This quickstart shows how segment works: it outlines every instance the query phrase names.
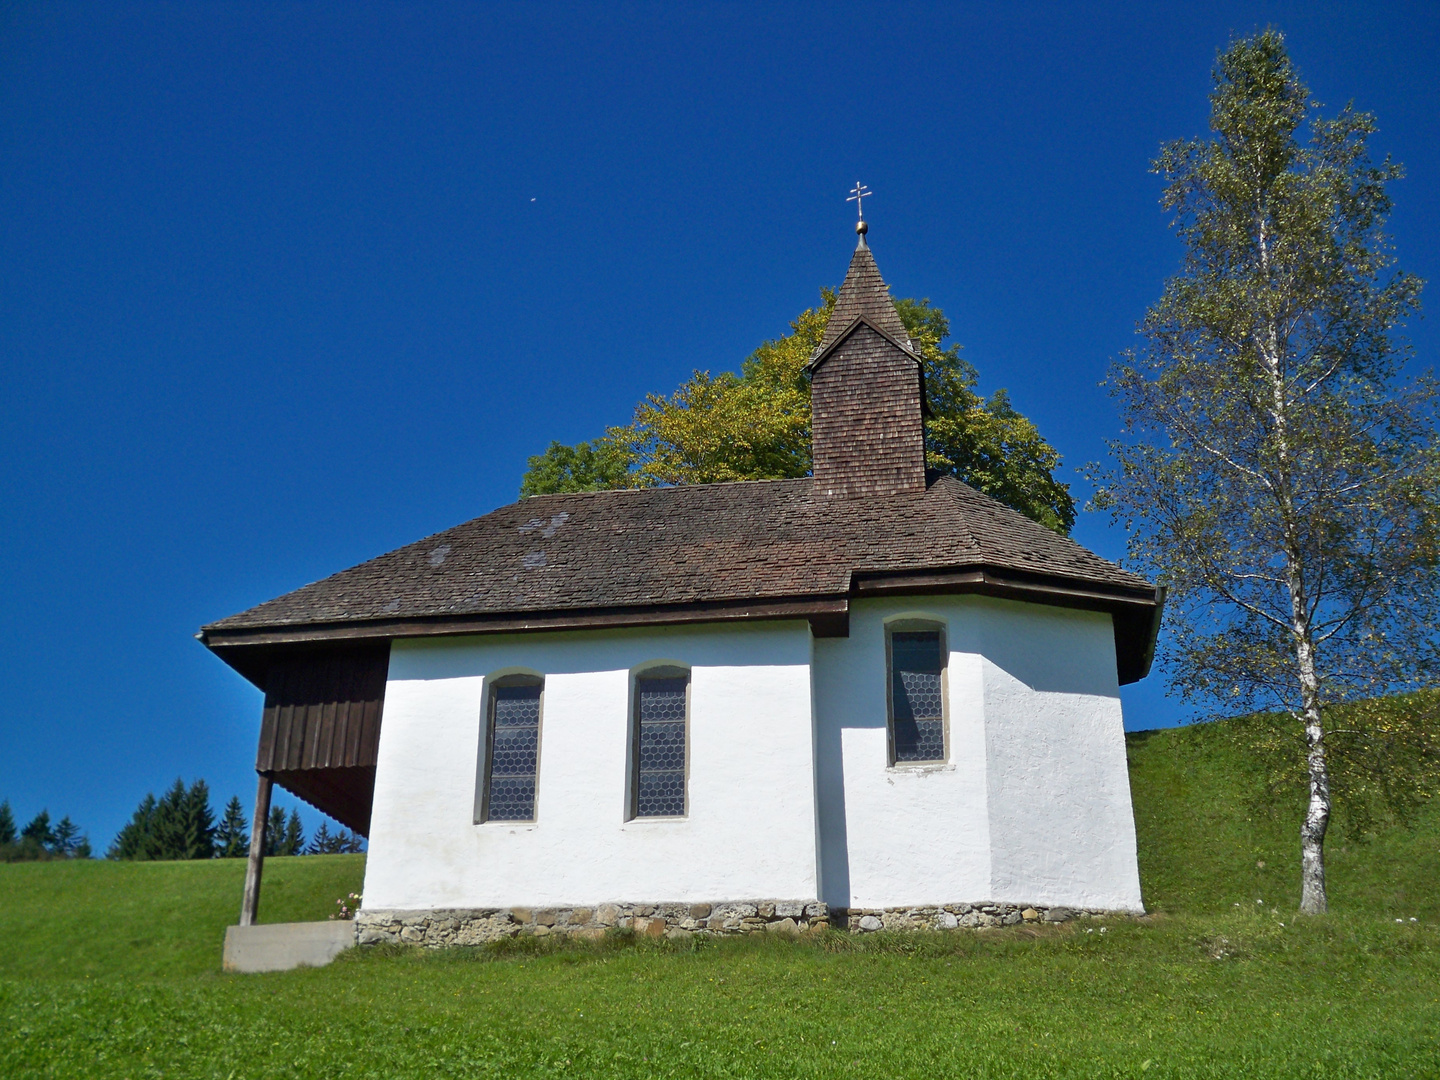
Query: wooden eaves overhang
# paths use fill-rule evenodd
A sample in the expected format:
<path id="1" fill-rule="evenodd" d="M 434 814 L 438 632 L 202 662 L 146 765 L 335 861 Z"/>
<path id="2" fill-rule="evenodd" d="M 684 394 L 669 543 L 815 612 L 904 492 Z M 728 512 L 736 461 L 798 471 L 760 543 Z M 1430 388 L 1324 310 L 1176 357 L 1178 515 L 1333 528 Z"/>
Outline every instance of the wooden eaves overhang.
<path id="1" fill-rule="evenodd" d="M 1128 684 L 1144 678 L 1150 669 L 1164 605 L 1164 590 L 1074 581 L 1061 577 L 980 565 L 976 566 L 898 571 L 854 571 L 846 594 L 474 615 L 403 618 L 235 628 L 208 627 L 197 636 L 205 646 L 263 691 L 275 665 L 312 652 L 328 652 L 344 644 L 373 646 L 397 639 L 442 636 L 625 628 L 717 622 L 806 619 L 816 637 L 847 637 L 849 630 L 849 607 L 852 599 L 888 595 L 980 595 L 1106 613 L 1113 617 L 1118 682 Z"/>

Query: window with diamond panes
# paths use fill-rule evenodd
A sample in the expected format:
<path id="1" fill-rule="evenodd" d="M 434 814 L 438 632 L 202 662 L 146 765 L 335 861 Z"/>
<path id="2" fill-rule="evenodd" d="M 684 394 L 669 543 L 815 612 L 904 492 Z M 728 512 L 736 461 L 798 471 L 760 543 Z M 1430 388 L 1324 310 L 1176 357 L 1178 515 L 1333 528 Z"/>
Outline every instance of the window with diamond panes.
<path id="1" fill-rule="evenodd" d="M 636 747 L 634 805 L 634 816 L 639 818 L 682 816 L 686 813 L 686 702 L 688 677 L 681 676 L 641 677 L 636 680 Z"/>
<path id="2" fill-rule="evenodd" d="M 943 761 L 945 757 L 942 693 L 943 650 L 941 633 L 937 630 L 923 631 L 896 631 L 891 634 L 890 649 L 891 675 L 891 735 L 894 763 Z"/>
<path id="3" fill-rule="evenodd" d="M 491 689 L 488 756 L 484 821 L 534 821 L 541 691 L 543 686 L 538 682 L 498 684 Z"/>

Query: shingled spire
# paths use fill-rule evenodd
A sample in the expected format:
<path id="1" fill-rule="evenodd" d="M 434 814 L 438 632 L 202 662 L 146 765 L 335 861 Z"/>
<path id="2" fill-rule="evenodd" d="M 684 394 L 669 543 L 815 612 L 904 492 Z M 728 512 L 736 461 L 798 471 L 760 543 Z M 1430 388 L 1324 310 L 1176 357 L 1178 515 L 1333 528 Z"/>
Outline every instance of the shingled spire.
<path id="1" fill-rule="evenodd" d="M 867 225 L 862 221 L 858 224 L 859 241 L 817 352 L 809 367 L 812 384 L 812 442 L 814 487 L 817 494 L 845 498 L 888 495 L 925 489 L 923 368 L 866 241 Z"/>
<path id="2" fill-rule="evenodd" d="M 866 231 L 859 234 L 858 243 L 819 347 L 822 352 L 835 342 L 854 319 L 863 315 L 878 329 L 908 345 L 908 334 L 900 318 L 866 240 Z"/>

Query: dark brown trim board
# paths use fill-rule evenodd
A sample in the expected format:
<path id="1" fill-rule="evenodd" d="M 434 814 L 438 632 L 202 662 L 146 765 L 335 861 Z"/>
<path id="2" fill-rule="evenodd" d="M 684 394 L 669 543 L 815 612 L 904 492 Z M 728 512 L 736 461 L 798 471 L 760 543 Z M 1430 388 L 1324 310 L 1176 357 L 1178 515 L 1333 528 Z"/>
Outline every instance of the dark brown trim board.
<path id="1" fill-rule="evenodd" d="M 1023 574 L 984 566 L 959 569 L 940 568 L 900 573 L 855 573 L 849 595 L 514 614 L 211 630 L 198 635 L 204 644 L 248 679 L 267 690 L 272 668 L 306 653 L 367 642 L 387 651 L 389 640 L 416 637 L 620 628 L 733 621 L 807 619 L 816 637 L 848 637 L 850 597 L 970 593 L 1043 604 L 1108 612 L 1114 617 L 1119 681 L 1123 684 L 1136 681 L 1148 674 L 1163 604 L 1163 591 L 1075 583 L 1062 578 Z"/>

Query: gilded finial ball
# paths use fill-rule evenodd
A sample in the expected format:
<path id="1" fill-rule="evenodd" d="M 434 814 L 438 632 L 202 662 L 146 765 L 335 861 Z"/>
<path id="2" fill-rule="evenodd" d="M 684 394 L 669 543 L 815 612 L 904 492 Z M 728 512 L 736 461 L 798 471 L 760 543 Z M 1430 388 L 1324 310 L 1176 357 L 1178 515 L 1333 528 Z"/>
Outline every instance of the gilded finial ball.
<path id="1" fill-rule="evenodd" d="M 856 230 L 857 234 L 864 236 L 868 232 L 868 223 L 862 219 L 857 222 Z"/>

